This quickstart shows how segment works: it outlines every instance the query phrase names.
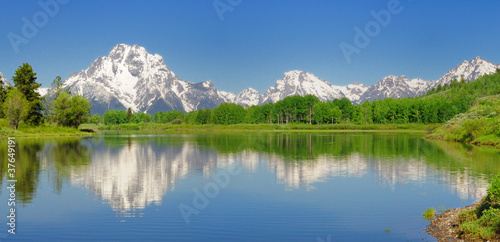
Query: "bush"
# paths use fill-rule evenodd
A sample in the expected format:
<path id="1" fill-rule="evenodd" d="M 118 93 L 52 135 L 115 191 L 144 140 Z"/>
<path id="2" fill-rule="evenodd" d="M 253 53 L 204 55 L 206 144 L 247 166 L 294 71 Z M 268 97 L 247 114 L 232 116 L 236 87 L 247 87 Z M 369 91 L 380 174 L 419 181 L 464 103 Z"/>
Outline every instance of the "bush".
<path id="1" fill-rule="evenodd" d="M 172 124 L 182 124 L 182 120 L 178 119 L 174 119 L 171 123 Z"/>
<path id="2" fill-rule="evenodd" d="M 61 92 L 58 97 L 54 101 L 54 117 L 58 124 L 67 127 L 72 127 L 77 128 L 81 124 L 87 121 L 90 114 L 92 108 L 90 100 L 84 98 L 80 95 L 75 95 L 71 96 L 68 92 Z"/>
<path id="3" fill-rule="evenodd" d="M 460 233 L 462 238 L 473 239 L 480 238 L 486 240 L 495 240 L 500 238 L 500 175 L 493 178 L 487 191 L 487 195 L 482 199 L 478 207 L 474 210 L 470 209 L 459 214 L 458 220 L 460 225 Z"/>

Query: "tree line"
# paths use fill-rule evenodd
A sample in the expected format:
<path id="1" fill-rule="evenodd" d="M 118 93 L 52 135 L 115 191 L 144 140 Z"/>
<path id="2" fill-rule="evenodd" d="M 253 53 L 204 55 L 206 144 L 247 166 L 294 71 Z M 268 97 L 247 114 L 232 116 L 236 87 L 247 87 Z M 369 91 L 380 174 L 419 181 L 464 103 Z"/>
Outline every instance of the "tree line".
<path id="1" fill-rule="evenodd" d="M 261 124 L 265 123 L 274 124 L 302 123 L 315 124 L 334 124 L 341 123 L 370 124 L 443 123 L 460 113 L 466 112 L 477 98 L 500 93 L 500 70 L 493 74 L 486 75 L 473 82 L 468 82 L 464 80 L 454 80 L 449 84 L 443 86 L 439 85 L 422 96 L 397 99 L 387 98 L 382 100 L 366 101 L 359 105 L 354 105 L 346 98 L 339 99 L 323 102 L 313 95 L 298 96 L 290 96 L 278 102 L 245 107 L 231 103 L 224 103 L 213 109 L 202 109 L 186 113 L 179 111 L 159 112 L 152 115 L 145 113 L 131 113 L 131 110 L 125 111 L 112 110 L 108 111 L 101 117 L 96 114 L 92 120 L 96 123 L 101 122 L 106 124 L 141 123 L 153 122 L 160 123 L 215 124 L 225 125 L 242 123 L 253 124 Z"/>
<path id="2" fill-rule="evenodd" d="M 42 84 L 36 82 L 37 78 L 32 66 L 27 63 L 23 63 L 16 71 L 12 79 L 14 86 L 10 86 L 3 82 L 0 76 L 0 118 L 6 118 L 11 128 L 16 130 L 21 122 L 31 126 L 38 126 L 46 124 L 50 125 L 72 127 L 77 127 L 82 123 L 89 121 L 89 116 L 92 107 L 90 101 L 84 98 L 80 95 L 71 95 L 70 91 L 62 87 L 63 82 L 59 76 L 54 79 L 46 97 L 41 97 L 38 90 Z"/>

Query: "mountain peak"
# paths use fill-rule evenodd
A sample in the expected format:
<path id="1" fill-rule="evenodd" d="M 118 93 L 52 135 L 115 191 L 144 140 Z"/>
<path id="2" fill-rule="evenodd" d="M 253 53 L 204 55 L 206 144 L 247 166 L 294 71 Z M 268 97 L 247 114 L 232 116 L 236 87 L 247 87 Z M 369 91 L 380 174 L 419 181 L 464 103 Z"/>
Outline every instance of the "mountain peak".
<path id="1" fill-rule="evenodd" d="M 124 61 L 135 57 L 139 57 L 141 59 L 145 59 L 149 55 L 153 56 L 147 52 L 145 48 L 140 46 L 136 45 L 131 46 L 126 44 L 119 44 L 112 49 L 109 54 L 109 58 L 120 61 Z"/>
<path id="2" fill-rule="evenodd" d="M 203 87 L 208 88 L 214 87 L 214 83 L 213 85 L 212 81 L 208 80 L 206 81 L 205 81 L 201 83 L 203 86 Z"/>
<path id="3" fill-rule="evenodd" d="M 431 88 L 441 84 L 446 84 L 455 78 L 460 79 L 461 75 L 468 80 L 474 80 L 482 75 L 492 73 L 500 66 L 487 61 L 479 56 L 472 60 L 462 62 L 437 81 L 424 81 L 420 79 L 409 80 L 405 75 L 391 75 L 383 78 L 378 82 L 370 87 L 356 82 L 345 86 L 336 86 L 308 72 L 299 70 L 291 70 L 284 73 L 283 78 L 278 80 L 262 96 L 256 89 L 248 88 L 237 94 L 217 90 L 211 80 L 197 83 L 183 81 L 178 77 L 165 65 L 162 57 L 157 54 L 149 54 L 145 48 L 137 45 L 118 44 L 110 51 L 108 56 L 99 57 L 85 70 L 70 75 L 64 83 L 65 87 L 69 87 L 72 93 L 79 94 L 90 100 L 93 105 L 93 111 L 101 114 L 110 109 L 118 109 L 125 110 L 130 107 L 135 112 L 147 112 L 152 113 L 160 111 L 179 110 L 188 112 L 203 108 L 213 108 L 224 102 L 233 102 L 240 105 L 247 106 L 258 105 L 281 100 L 289 96 L 298 95 L 304 96 L 309 94 L 317 96 L 321 101 L 326 101 L 345 97 L 355 103 L 362 103 L 363 101 L 381 99 L 389 97 L 398 98 L 421 95 Z"/>
<path id="4" fill-rule="evenodd" d="M 470 61 L 465 60 L 447 73 L 435 82 L 435 86 L 448 84 L 454 79 L 460 80 L 462 77 L 466 80 L 472 81 L 475 80 L 481 76 L 487 74 L 494 73 L 496 69 L 496 65 L 478 56 Z"/>
<path id="5" fill-rule="evenodd" d="M 480 65 L 484 63 L 489 63 L 493 65 L 494 65 L 494 64 L 478 56 L 477 57 L 470 61 L 469 63 L 472 65 Z"/>
<path id="6" fill-rule="evenodd" d="M 180 110 L 188 112 L 199 108 L 214 107 L 226 100 L 230 94 L 225 95 L 217 91 L 212 82 L 208 81 L 197 83 L 186 82 L 177 77 L 164 63 L 163 58 L 157 54 L 153 55 L 147 52 L 145 48 L 137 45 L 118 44 L 112 49 L 107 57 L 99 57 L 87 69 L 72 75 L 66 80 L 64 85 L 74 93 L 79 94 L 89 99 L 93 104 L 93 111 L 101 114 L 110 109 L 125 109 L 130 108 L 135 112 L 148 112 L 153 113 L 159 111 Z"/>
<path id="7" fill-rule="evenodd" d="M 255 89 L 250 87 L 246 89 L 241 92 L 254 93 L 260 93 Z"/>
<path id="8" fill-rule="evenodd" d="M 235 97 L 234 102 L 235 103 L 242 106 L 248 106 L 259 105 L 262 101 L 263 96 L 256 90 L 252 88 L 248 88 L 242 91 Z"/>

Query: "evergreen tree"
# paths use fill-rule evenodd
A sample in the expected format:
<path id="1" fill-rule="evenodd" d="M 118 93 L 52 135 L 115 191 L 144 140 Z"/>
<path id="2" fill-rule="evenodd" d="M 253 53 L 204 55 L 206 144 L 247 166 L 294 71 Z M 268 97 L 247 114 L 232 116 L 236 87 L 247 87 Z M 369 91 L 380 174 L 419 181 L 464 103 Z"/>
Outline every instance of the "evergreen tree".
<path id="1" fill-rule="evenodd" d="M 25 97 L 29 104 L 29 109 L 27 118 L 25 121 L 29 124 L 33 125 L 37 125 L 41 123 L 43 118 L 42 113 L 43 108 L 42 103 L 42 99 L 37 91 L 37 89 L 42 85 L 36 82 L 36 74 L 28 63 L 23 63 L 16 71 L 12 79 L 16 89 L 18 89 Z"/>
<path id="2" fill-rule="evenodd" d="M 133 114 L 131 109 L 130 106 L 127 110 L 127 122 L 130 122 L 130 118 L 131 119 Z"/>

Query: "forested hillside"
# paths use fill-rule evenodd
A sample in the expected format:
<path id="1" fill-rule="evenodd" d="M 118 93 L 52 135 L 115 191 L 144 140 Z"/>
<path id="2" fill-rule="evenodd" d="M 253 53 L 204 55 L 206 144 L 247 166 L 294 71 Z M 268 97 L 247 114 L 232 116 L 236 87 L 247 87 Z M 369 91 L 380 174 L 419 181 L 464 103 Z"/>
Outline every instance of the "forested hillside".
<path id="1" fill-rule="evenodd" d="M 346 98 L 323 102 L 313 95 L 299 96 L 291 96 L 275 103 L 269 103 L 258 106 L 244 107 L 231 103 L 225 103 L 213 109 L 203 109 L 183 114 L 181 111 L 159 112 L 153 115 L 145 113 L 134 113 L 114 110 L 108 111 L 101 117 L 96 114 L 92 119 L 93 123 L 115 124 L 148 122 L 163 123 L 212 124 L 223 124 L 221 125 L 244 123 L 252 124 L 269 123 L 277 124 L 298 123 L 321 124 L 343 123 L 362 124 L 371 124 L 444 123 L 459 114 L 468 111 L 479 98 L 493 95 L 500 94 L 500 70 L 493 74 L 486 75 L 472 82 L 464 80 L 454 80 L 449 85 L 439 86 L 421 97 L 397 99 L 390 98 L 373 101 L 367 101 L 359 105 L 354 105 Z"/>

